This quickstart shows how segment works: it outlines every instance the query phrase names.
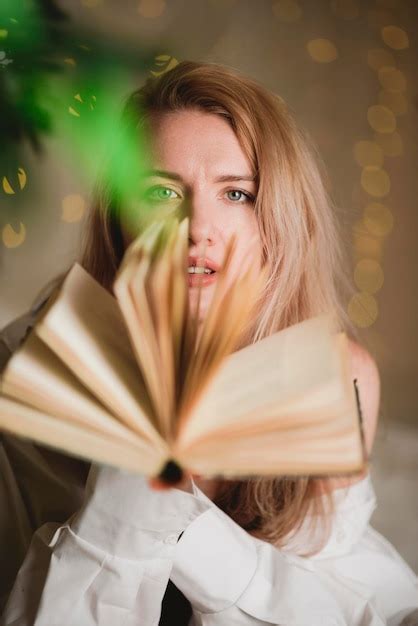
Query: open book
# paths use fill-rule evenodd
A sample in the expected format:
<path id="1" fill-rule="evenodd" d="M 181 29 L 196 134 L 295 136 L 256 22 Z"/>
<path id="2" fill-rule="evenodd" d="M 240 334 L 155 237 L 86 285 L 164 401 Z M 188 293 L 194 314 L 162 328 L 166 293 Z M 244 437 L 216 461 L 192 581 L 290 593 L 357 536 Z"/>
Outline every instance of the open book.
<path id="1" fill-rule="evenodd" d="M 208 477 L 238 477 L 290 475 L 324 475 L 361 471 L 367 462 L 357 391 L 350 376 L 347 338 L 344 333 L 333 333 L 328 315 L 311 318 L 240 348 L 264 278 L 249 268 L 232 285 L 228 281 L 228 269 L 233 253 L 233 242 L 228 246 L 207 314 L 200 326 L 196 313 L 190 310 L 187 278 L 188 222 L 155 222 L 129 246 L 114 282 L 114 296 L 91 277 L 79 264 L 75 263 L 23 343 L 9 361 L 1 377 L 0 428 L 80 457 L 142 473 L 175 484 L 185 470 Z"/>

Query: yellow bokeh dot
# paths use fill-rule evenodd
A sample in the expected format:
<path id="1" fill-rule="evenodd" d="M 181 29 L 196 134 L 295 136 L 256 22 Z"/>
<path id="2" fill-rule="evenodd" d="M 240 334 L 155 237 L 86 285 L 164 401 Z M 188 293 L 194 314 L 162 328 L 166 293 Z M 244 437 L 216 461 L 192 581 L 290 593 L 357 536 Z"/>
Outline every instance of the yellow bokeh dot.
<path id="1" fill-rule="evenodd" d="M 377 260 L 381 260 L 383 256 L 382 238 L 375 237 L 366 232 L 365 234 L 355 234 L 353 238 L 353 251 L 355 257 L 358 261 L 366 256 L 369 258 L 373 258 Z"/>
<path id="2" fill-rule="evenodd" d="M 4 39 L 8 37 L 8 30 L 6 29 L 0 29 L 0 39 Z"/>
<path id="3" fill-rule="evenodd" d="M 68 64 L 66 65 L 76 66 L 76 62 L 74 58 L 70 57 L 64 59 L 64 63 Z"/>
<path id="4" fill-rule="evenodd" d="M 362 140 L 355 143 L 353 153 L 354 151 L 354 157 L 358 164 L 363 167 L 370 165 L 370 166 L 374 166 L 381 167 L 384 161 L 384 157 L 382 149 L 377 143 L 367 140 Z"/>
<path id="5" fill-rule="evenodd" d="M 363 219 L 359 219 L 354 223 L 352 231 L 353 233 L 353 252 L 356 260 L 360 260 L 366 257 L 378 260 L 381 260 L 383 255 L 383 237 L 374 235 L 369 232 L 365 224 Z"/>
<path id="6" fill-rule="evenodd" d="M 385 170 L 374 166 L 367 166 L 363 168 L 361 175 L 361 184 L 364 190 L 370 195 L 377 197 L 383 197 L 389 194 L 391 185 L 389 176 Z"/>
<path id="7" fill-rule="evenodd" d="M 85 212 L 86 208 L 86 202 L 82 195 L 76 194 L 71 194 L 64 197 L 62 201 L 62 210 L 61 217 L 62 221 L 69 223 L 77 222 L 81 220 Z"/>
<path id="8" fill-rule="evenodd" d="M 373 70 L 378 71 L 381 67 L 388 66 L 395 66 L 395 59 L 391 52 L 388 51 L 381 48 L 376 48 L 368 51 L 367 60 L 368 64 Z"/>
<path id="9" fill-rule="evenodd" d="M 294 0 L 279 0 L 273 4 L 272 9 L 274 15 L 280 20 L 286 22 L 294 22 L 300 19 L 302 15 L 302 11 L 298 3 Z"/>
<path id="10" fill-rule="evenodd" d="M 395 116 L 391 110 L 386 107 L 382 105 L 373 105 L 368 108 L 367 114 L 367 118 L 370 125 L 374 130 L 380 133 L 391 133 L 395 131 L 396 127 L 396 120 Z"/>
<path id="11" fill-rule="evenodd" d="M 399 133 L 396 131 L 392 133 L 375 133 L 374 138 L 376 142 L 380 145 L 385 155 L 393 157 L 400 156 L 403 154 L 403 142 L 402 138 Z"/>
<path id="12" fill-rule="evenodd" d="M 15 195 L 19 187 L 21 191 L 25 188 L 27 181 L 27 177 L 26 172 L 23 168 L 19 167 L 17 171 L 18 183 L 18 187 L 14 186 L 10 181 L 8 177 L 4 176 L 2 179 L 2 187 L 4 192 L 9 195 Z"/>
<path id="13" fill-rule="evenodd" d="M 358 327 L 365 328 L 372 325 L 376 320 L 378 316 L 378 305 L 376 300 L 373 295 L 363 292 L 359 292 L 352 296 L 348 305 L 348 314 L 352 322 Z"/>
<path id="14" fill-rule="evenodd" d="M 334 14 L 344 19 L 355 19 L 359 14 L 359 8 L 357 2 L 354 0 L 331 0 L 330 6 Z"/>
<path id="15" fill-rule="evenodd" d="M 165 0 L 140 0 L 138 7 L 138 11 L 143 17 L 150 18 L 156 18 L 161 16 L 166 8 L 166 4 Z"/>
<path id="16" fill-rule="evenodd" d="M 402 115 L 406 113 L 408 109 L 408 102 L 405 96 L 402 92 L 388 91 L 382 90 L 379 92 L 378 99 L 379 103 L 392 111 L 396 116 Z"/>
<path id="17" fill-rule="evenodd" d="M 397 50 L 401 50 L 409 47 L 409 40 L 408 35 L 405 30 L 397 26 L 391 25 L 385 25 L 381 31 L 381 35 L 383 40 L 387 45 L 393 49 Z"/>
<path id="18" fill-rule="evenodd" d="M 322 38 L 316 38 L 318 39 L 310 40 L 307 44 L 307 49 L 312 59 L 317 62 L 324 63 L 328 63 L 334 61 L 338 57 L 338 53 L 336 47 L 330 40 Z"/>
<path id="19" fill-rule="evenodd" d="M 392 213 L 385 205 L 377 202 L 372 202 L 364 208 L 363 222 L 367 230 L 373 235 L 379 237 L 383 237 L 389 234 L 393 227 L 394 219 Z"/>
<path id="20" fill-rule="evenodd" d="M 162 54 L 155 57 L 155 63 L 157 66 L 163 68 L 159 71 L 151 71 L 150 73 L 154 76 L 160 76 L 165 73 L 169 71 L 178 65 L 178 60 L 174 57 L 164 54 Z"/>
<path id="21" fill-rule="evenodd" d="M 388 91 L 399 92 L 405 91 L 406 87 L 406 79 L 403 73 L 399 70 L 393 67 L 387 66 L 382 66 L 378 71 L 378 77 L 379 81 L 384 89 Z"/>
<path id="22" fill-rule="evenodd" d="M 354 271 L 354 281 L 359 290 L 371 294 L 375 293 L 382 287 L 384 280 L 384 274 L 381 265 L 374 259 L 370 259 L 366 258 L 359 261 L 356 265 Z"/>
<path id="23" fill-rule="evenodd" d="M 8 248 L 15 248 L 21 245 L 25 241 L 26 235 L 26 228 L 24 224 L 20 221 L 19 231 L 15 231 L 11 224 L 7 224 L 3 227 L 2 232 L 2 240 L 4 245 Z"/>

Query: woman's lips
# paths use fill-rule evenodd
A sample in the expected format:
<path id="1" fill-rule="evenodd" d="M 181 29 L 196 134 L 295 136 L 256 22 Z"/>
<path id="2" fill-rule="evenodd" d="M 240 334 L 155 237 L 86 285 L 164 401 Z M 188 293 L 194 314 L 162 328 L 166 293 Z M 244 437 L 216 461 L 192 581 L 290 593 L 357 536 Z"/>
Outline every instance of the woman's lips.
<path id="1" fill-rule="evenodd" d="M 213 284 L 215 281 L 217 276 L 217 272 L 210 274 L 188 274 L 188 279 L 187 277 L 189 287 L 207 286 Z"/>

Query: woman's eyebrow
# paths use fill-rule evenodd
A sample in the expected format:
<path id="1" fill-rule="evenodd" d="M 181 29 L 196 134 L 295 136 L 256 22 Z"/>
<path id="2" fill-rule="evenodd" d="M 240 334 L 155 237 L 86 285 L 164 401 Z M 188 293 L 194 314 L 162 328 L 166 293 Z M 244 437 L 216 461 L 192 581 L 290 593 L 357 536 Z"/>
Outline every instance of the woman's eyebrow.
<path id="1" fill-rule="evenodd" d="M 239 181 L 242 180 L 250 181 L 252 182 L 256 180 L 256 175 L 251 175 L 225 174 L 217 177 L 214 181 L 215 182 Z M 145 176 L 158 176 L 178 181 L 182 181 L 182 177 L 176 173 L 162 170 L 152 169 L 145 172 Z"/>

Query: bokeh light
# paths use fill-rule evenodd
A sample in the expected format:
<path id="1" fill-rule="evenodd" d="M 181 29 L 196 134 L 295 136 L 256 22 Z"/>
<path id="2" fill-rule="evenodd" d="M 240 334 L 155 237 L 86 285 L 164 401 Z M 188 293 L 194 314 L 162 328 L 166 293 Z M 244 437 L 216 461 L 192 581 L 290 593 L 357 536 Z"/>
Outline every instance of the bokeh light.
<path id="1" fill-rule="evenodd" d="M 403 92 L 406 88 L 406 79 L 403 73 L 398 69 L 394 67 L 390 66 L 382 66 L 378 71 L 378 77 L 379 81 L 384 89 L 388 91 L 399 92 Z"/>
<path id="2" fill-rule="evenodd" d="M 357 326 L 361 328 L 365 328 L 372 325 L 376 320 L 378 316 L 378 304 L 374 296 L 368 293 L 360 292 L 352 296 L 348 305 L 348 314 L 352 322 Z"/>
<path id="3" fill-rule="evenodd" d="M 385 170 L 375 166 L 367 166 L 363 168 L 361 175 L 361 184 L 364 190 L 370 195 L 377 197 L 383 197 L 389 194 L 391 185 L 389 176 Z"/>
<path id="4" fill-rule="evenodd" d="M 387 207 L 381 203 L 376 202 L 372 202 L 365 207 L 363 217 L 363 222 L 367 230 L 373 235 L 379 237 L 383 237 L 389 234 L 393 227 L 394 219 L 392 214 L 388 207 Z"/>
<path id="5" fill-rule="evenodd" d="M 380 104 L 378 105 L 373 105 L 368 108 L 367 114 L 367 118 L 369 123 L 373 130 L 382 133 L 391 133 L 395 131 L 396 127 L 396 119 L 392 111 L 386 107 Z"/>
<path id="6" fill-rule="evenodd" d="M 383 40 L 387 45 L 393 49 L 398 50 L 402 50 L 409 47 L 409 39 L 408 35 L 405 30 L 397 26 L 393 25 L 388 25 L 383 27 L 381 31 L 381 35 Z"/>
<path id="7" fill-rule="evenodd" d="M 62 203 L 62 210 L 61 217 L 62 221 L 69 223 L 79 222 L 83 217 L 85 213 L 87 204 L 83 196 L 76 194 L 69 194 L 63 198 Z"/>
<path id="8" fill-rule="evenodd" d="M 298 3 L 294 0 L 279 0 L 273 4 L 272 7 L 273 14 L 281 21 L 286 22 L 294 22 L 300 19 L 302 15 L 302 10 Z"/>
<path id="9" fill-rule="evenodd" d="M 385 155 L 393 157 L 397 156 L 401 156 L 403 153 L 403 141 L 401 135 L 396 131 L 392 133 L 375 133 L 374 138 L 376 142 L 380 145 Z"/>
<path id="10" fill-rule="evenodd" d="M 353 151 L 354 153 L 354 157 L 358 164 L 363 167 L 368 166 L 373 166 L 382 167 L 384 160 L 384 156 L 382 148 L 377 143 L 367 140 L 361 140 L 355 143 Z"/>
<path id="11" fill-rule="evenodd" d="M 367 60 L 368 64 L 373 70 L 378 71 L 381 67 L 388 66 L 395 66 L 396 62 L 394 57 L 392 53 L 384 49 L 380 48 L 375 48 L 368 51 Z"/>
<path id="12" fill-rule="evenodd" d="M 307 49 L 309 54 L 314 61 L 321 63 L 328 63 L 333 61 L 338 58 L 338 53 L 336 47 L 330 40 L 322 38 L 319 38 L 311 40 L 307 43 Z"/>
<path id="13" fill-rule="evenodd" d="M 362 218 L 356 221 L 353 227 L 353 251 L 355 260 L 358 261 L 364 258 L 371 258 L 381 262 L 383 254 L 383 238 L 370 234 Z"/>
<path id="14" fill-rule="evenodd" d="M 22 245 L 26 238 L 26 228 L 24 224 L 20 221 L 19 230 L 15 231 L 11 224 L 7 224 L 3 227 L 2 232 L 2 240 L 5 247 L 10 249 L 20 247 L 18 246 Z"/>
<path id="15" fill-rule="evenodd" d="M 374 259 L 365 258 L 361 260 L 356 264 L 354 272 L 354 280 L 356 285 L 360 291 L 372 294 L 376 293 L 382 286 L 384 281 L 384 274 L 381 265 Z"/>

